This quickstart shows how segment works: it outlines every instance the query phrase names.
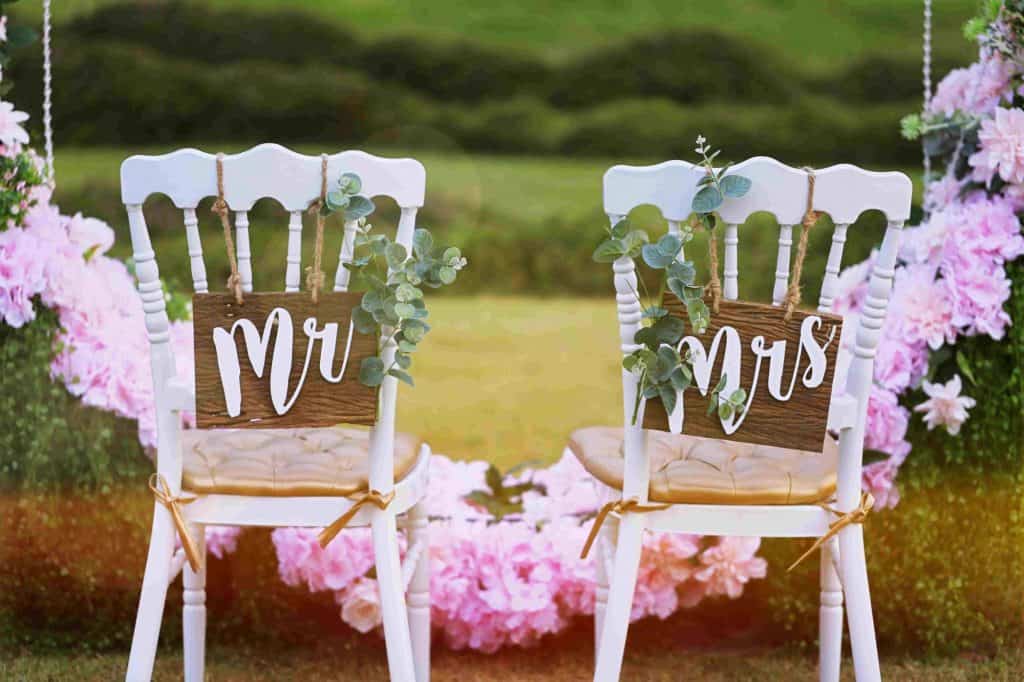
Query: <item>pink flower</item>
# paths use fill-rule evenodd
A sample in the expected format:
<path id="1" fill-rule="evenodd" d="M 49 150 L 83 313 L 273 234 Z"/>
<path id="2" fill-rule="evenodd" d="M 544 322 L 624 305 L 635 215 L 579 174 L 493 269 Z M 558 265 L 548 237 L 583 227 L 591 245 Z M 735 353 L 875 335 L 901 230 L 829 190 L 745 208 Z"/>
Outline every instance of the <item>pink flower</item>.
<path id="1" fill-rule="evenodd" d="M 899 325 L 904 339 L 908 344 L 925 343 L 934 351 L 946 343 L 955 342 L 956 330 L 953 321 L 953 307 L 947 281 L 935 278 L 935 268 L 928 265 L 911 265 L 897 271 L 890 314 L 896 319 L 890 320 Z"/>
<path id="2" fill-rule="evenodd" d="M 899 491 L 895 484 L 895 479 L 900 467 L 906 456 L 905 454 L 893 455 L 884 460 L 864 466 L 862 472 L 862 488 L 873 496 L 876 509 L 894 508 L 900 501 Z"/>
<path id="3" fill-rule="evenodd" d="M 950 172 L 941 179 L 927 184 L 924 200 L 924 206 L 927 211 L 932 212 L 940 210 L 953 203 L 957 199 L 962 186 L 962 182 L 956 178 L 954 174 Z"/>
<path id="4" fill-rule="evenodd" d="M 83 217 L 81 213 L 77 213 L 67 223 L 68 236 L 71 242 L 80 249 L 81 253 L 92 256 L 105 254 L 114 243 L 114 231 L 104 222 L 94 218 Z"/>
<path id="5" fill-rule="evenodd" d="M 959 375 L 954 375 L 947 383 L 941 384 L 924 381 L 922 387 L 929 399 L 915 407 L 914 412 L 924 412 L 924 420 L 930 431 L 939 425 L 944 426 L 949 434 L 957 435 L 963 422 L 968 418 L 968 409 L 975 407 L 976 401 L 972 398 L 961 395 L 962 383 Z"/>
<path id="6" fill-rule="evenodd" d="M 234 526 L 223 526 L 209 525 L 205 527 L 205 538 L 207 551 L 212 555 L 218 558 L 222 558 L 228 554 L 233 553 L 237 548 L 238 538 L 242 529 Z"/>
<path id="7" fill-rule="evenodd" d="M 980 149 L 969 157 L 969 163 L 974 169 L 973 176 L 975 180 L 987 183 L 996 172 L 1004 182 L 1015 184 L 1024 183 L 1024 110 L 999 108 L 995 112 L 994 117 L 984 121 L 978 134 Z"/>
<path id="8" fill-rule="evenodd" d="M 338 600 L 341 605 L 341 619 L 364 635 L 382 624 L 382 615 L 378 584 L 376 580 L 363 577 L 355 581 L 339 594 Z"/>
<path id="9" fill-rule="evenodd" d="M 910 449 L 910 445 L 905 439 L 909 418 L 909 412 L 899 405 L 897 395 L 892 391 L 876 386 L 872 388 L 868 402 L 865 447 L 894 455 L 905 455 Z"/>
<path id="10" fill-rule="evenodd" d="M 8 102 L 4 102 L 0 101 L 0 143 L 7 146 L 19 144 L 26 144 L 30 141 L 28 134 L 20 124 L 28 119 L 28 114 L 14 110 L 14 105 Z"/>
<path id="11" fill-rule="evenodd" d="M 764 559 L 755 556 L 761 540 L 755 537 L 723 537 L 717 545 L 706 550 L 701 556 L 700 560 L 704 567 L 695 574 L 695 579 L 706 584 L 708 595 L 726 595 L 733 599 L 737 598 L 741 595 L 744 585 L 751 579 L 766 577 L 767 563 Z"/>
<path id="12" fill-rule="evenodd" d="M 939 84 L 933 97 L 927 107 L 929 112 L 949 116 L 958 111 L 973 114 L 988 114 L 1003 101 L 1009 101 L 1012 97 L 1012 81 L 1015 71 L 1015 65 L 996 54 L 991 54 L 969 67 L 952 70 Z"/>
<path id="13" fill-rule="evenodd" d="M 17 328 L 35 319 L 35 312 L 33 306 L 33 297 L 43 293 L 46 287 L 45 266 L 48 257 L 46 245 L 33 234 L 23 228 L 13 227 L 0 232 L 0 321 Z"/>

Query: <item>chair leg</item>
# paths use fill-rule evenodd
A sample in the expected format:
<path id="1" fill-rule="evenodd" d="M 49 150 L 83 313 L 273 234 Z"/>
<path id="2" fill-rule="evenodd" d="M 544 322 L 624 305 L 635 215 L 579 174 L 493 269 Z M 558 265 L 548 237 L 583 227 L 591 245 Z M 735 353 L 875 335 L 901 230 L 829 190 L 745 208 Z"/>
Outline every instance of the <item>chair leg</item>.
<path id="1" fill-rule="evenodd" d="M 852 524 L 841 530 L 839 535 L 841 576 L 844 589 L 856 681 L 861 682 L 878 682 L 881 678 L 866 566 L 862 525 Z"/>
<path id="2" fill-rule="evenodd" d="M 193 572 L 187 561 L 183 568 L 183 630 L 184 652 L 184 682 L 201 682 L 204 678 L 206 621 L 206 591 L 207 559 L 205 543 L 205 528 L 201 525 L 192 525 L 189 529 L 200 553 L 201 564 L 198 572 Z"/>
<path id="3" fill-rule="evenodd" d="M 159 504 L 154 504 L 154 517 L 148 554 L 126 676 L 127 682 L 146 682 L 151 679 L 168 585 L 171 560 L 173 555 L 175 531 L 169 511 Z"/>
<path id="4" fill-rule="evenodd" d="M 843 628 L 843 599 L 842 586 L 837 569 L 839 556 L 838 540 L 834 538 L 821 547 L 820 564 L 819 659 L 819 682 L 839 682 L 840 676 Z"/>
<path id="5" fill-rule="evenodd" d="M 396 515 L 386 510 L 375 511 L 372 523 L 372 530 L 377 576 L 381 602 L 384 631 L 391 682 L 414 682 L 413 656 L 408 618 L 404 596 L 404 588 L 397 541 Z"/>
<path id="6" fill-rule="evenodd" d="M 609 517 L 601 529 L 595 555 L 596 567 L 595 612 L 595 666 L 600 645 L 604 625 L 609 593 L 609 585 L 610 577 L 607 570 L 608 563 L 607 558 L 614 555 L 617 519 Z"/>
<path id="7" fill-rule="evenodd" d="M 430 586 L 430 551 L 428 517 L 422 500 L 410 509 L 407 515 L 408 543 L 409 548 L 420 542 L 422 549 L 410 582 L 406 598 L 408 616 L 413 653 L 416 682 L 429 682 L 430 676 L 431 621 Z"/>
<path id="8" fill-rule="evenodd" d="M 620 675 L 641 554 L 644 523 L 643 514 L 627 514 L 620 520 L 613 572 L 594 678 L 595 682 L 616 682 Z"/>

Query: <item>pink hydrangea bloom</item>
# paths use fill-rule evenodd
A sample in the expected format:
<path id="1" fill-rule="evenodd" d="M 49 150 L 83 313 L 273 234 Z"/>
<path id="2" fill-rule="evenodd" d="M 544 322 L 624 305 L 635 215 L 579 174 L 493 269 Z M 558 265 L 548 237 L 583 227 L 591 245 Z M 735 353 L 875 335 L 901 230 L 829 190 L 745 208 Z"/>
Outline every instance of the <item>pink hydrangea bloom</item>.
<path id="1" fill-rule="evenodd" d="M 974 407 L 976 402 L 973 398 L 961 395 L 962 383 L 959 375 L 955 375 L 945 384 L 933 383 L 924 380 L 922 386 L 923 390 L 930 398 L 915 407 L 914 412 L 924 412 L 924 420 L 929 430 L 941 425 L 952 435 L 957 435 L 963 422 L 968 418 L 968 410 Z"/>
<path id="2" fill-rule="evenodd" d="M 910 445 L 905 439 L 909 418 L 909 411 L 899 405 L 896 393 L 876 385 L 872 389 L 868 402 L 865 447 L 893 455 L 905 455 L 910 449 Z"/>
<path id="3" fill-rule="evenodd" d="M 978 134 L 980 146 L 979 150 L 970 156 L 969 161 L 974 170 L 973 175 L 975 180 L 987 183 L 996 173 L 1005 182 L 1015 184 L 1024 183 L 1024 110 L 999 108 L 993 117 L 982 122 L 981 128 Z"/>
<path id="4" fill-rule="evenodd" d="M 695 579 L 707 585 L 707 595 L 726 595 L 734 599 L 739 597 L 746 583 L 755 578 L 762 578 L 766 575 L 767 561 L 755 555 L 761 540 L 755 537 L 724 537 L 714 546 L 708 549 L 701 555 L 700 560 L 704 567 L 695 573 Z"/>
<path id="5" fill-rule="evenodd" d="M 12 327 L 18 328 L 36 318 L 32 299 L 43 292 L 46 286 L 45 269 L 48 254 L 45 243 L 29 231 L 14 227 L 0 232 L 0 320 Z"/>
<path id="6" fill-rule="evenodd" d="M 875 501 L 874 508 L 879 509 L 893 508 L 900 502 L 900 494 L 898 488 L 895 484 L 895 478 L 903 461 L 905 460 L 906 454 L 891 455 L 887 459 L 865 465 L 862 472 L 862 488 L 873 496 Z"/>
<path id="7" fill-rule="evenodd" d="M 956 330 L 953 320 L 953 303 L 947 280 L 935 278 L 936 268 L 929 265 L 910 265 L 897 271 L 890 310 L 893 317 L 889 322 L 900 325 L 899 332 L 908 344 L 926 343 L 933 351 L 946 343 L 952 343 L 956 337 Z"/>
<path id="8" fill-rule="evenodd" d="M 996 54 L 990 54 L 968 67 L 953 70 L 940 82 L 932 99 L 928 104 L 928 112 L 950 116 L 957 111 L 974 114 L 985 114 L 990 112 L 1002 102 L 1011 100 L 1012 94 L 1012 79 L 1016 70 L 1015 65 Z"/>

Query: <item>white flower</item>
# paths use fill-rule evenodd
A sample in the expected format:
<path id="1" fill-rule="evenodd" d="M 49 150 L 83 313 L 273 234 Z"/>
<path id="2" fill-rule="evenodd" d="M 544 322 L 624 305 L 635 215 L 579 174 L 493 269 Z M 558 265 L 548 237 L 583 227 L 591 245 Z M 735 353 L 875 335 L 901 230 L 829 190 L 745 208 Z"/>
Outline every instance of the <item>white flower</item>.
<path id="1" fill-rule="evenodd" d="M 960 376 L 956 375 L 945 384 L 933 384 L 927 381 L 923 382 L 922 386 L 929 399 L 914 408 L 914 412 L 925 412 L 924 420 L 930 431 L 938 425 L 944 426 L 949 434 L 957 435 L 963 422 L 968 418 L 968 410 L 976 405 L 976 401 L 972 398 L 960 395 L 962 388 Z"/>
<path id="2" fill-rule="evenodd" d="M 8 146 L 18 143 L 27 144 L 29 141 L 29 137 L 26 131 L 21 127 L 20 123 L 28 119 L 28 114 L 14 110 L 14 104 L 0 101 L 0 143 Z"/>
<path id="3" fill-rule="evenodd" d="M 359 579 L 348 586 L 339 598 L 342 603 L 341 616 L 342 620 L 360 632 L 364 634 L 381 625 L 382 621 L 381 608 L 377 581 L 365 577 Z"/>

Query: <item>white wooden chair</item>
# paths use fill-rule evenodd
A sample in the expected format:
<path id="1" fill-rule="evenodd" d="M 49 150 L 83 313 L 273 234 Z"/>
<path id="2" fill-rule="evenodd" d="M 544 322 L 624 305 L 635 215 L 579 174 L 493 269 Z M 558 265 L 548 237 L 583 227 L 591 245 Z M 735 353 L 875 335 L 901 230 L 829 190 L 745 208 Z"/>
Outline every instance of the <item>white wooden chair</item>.
<path id="1" fill-rule="evenodd" d="M 183 213 L 195 293 L 208 290 L 196 210 L 200 200 L 217 194 L 216 156 L 187 148 L 162 156 L 132 156 L 121 167 L 122 195 L 128 214 L 139 286 L 150 343 L 158 426 L 157 471 L 167 482 L 171 494 L 195 498 L 179 508 L 202 558 L 195 572 L 174 549 L 176 532 L 170 509 L 155 502 L 151 539 L 126 679 L 150 680 L 169 581 L 184 567 L 184 678 L 192 682 L 204 679 L 206 563 L 203 542 L 204 525 L 326 527 L 354 506 L 344 495 L 372 490 L 395 495 L 385 509 L 362 505 L 348 525 L 371 527 L 391 680 L 425 682 L 429 679 L 430 629 L 427 519 L 421 504 L 427 485 L 429 448 L 395 432 L 396 379 L 388 377 L 379 390 L 377 420 L 370 434 L 323 428 L 334 436 L 318 454 L 328 459 L 345 456 L 352 469 L 344 482 L 331 478 L 340 474 L 311 467 L 288 454 L 300 430 L 181 431 L 179 412 L 196 409 L 190 381 L 176 375 L 162 285 L 142 206 L 151 193 L 166 194 Z M 253 291 L 248 212 L 261 197 L 273 198 L 290 212 L 285 291 L 299 292 L 302 214 L 320 196 L 322 157 L 301 155 L 277 145 L 264 144 L 239 154 L 222 157 L 226 203 L 233 212 L 240 279 L 245 292 Z M 329 178 L 353 171 L 363 179 L 363 195 L 392 197 L 402 210 L 395 240 L 409 249 L 425 191 L 425 169 L 414 159 L 384 159 L 353 150 L 327 157 Z M 288 485 L 279 485 L 269 494 L 240 494 L 231 484 L 234 477 L 248 477 L 241 487 L 267 477 L 266 457 L 282 468 L 291 461 L 305 488 L 301 495 L 289 494 Z M 340 264 L 352 258 L 356 224 L 347 222 L 333 290 L 346 291 L 349 274 Z M 223 467 L 212 484 L 189 458 L 206 447 L 223 460 L 208 467 Z M 400 564 L 396 520 L 403 513 L 409 539 L 405 565 Z M 393 341 L 384 353 L 395 353 Z"/>
<path id="2" fill-rule="evenodd" d="M 838 434 L 838 458 L 832 449 L 833 483 L 819 498 L 798 504 L 742 504 L 702 503 L 670 504 L 661 510 L 617 513 L 600 531 L 596 617 L 597 655 L 595 681 L 608 682 L 619 678 L 645 529 L 710 535 L 811 538 L 825 536 L 836 517 L 816 502 L 829 502 L 837 512 L 851 512 L 861 503 L 861 471 L 867 403 L 872 383 L 873 360 L 888 306 L 902 225 L 909 216 L 912 188 L 910 180 L 901 173 L 874 173 L 847 164 L 816 171 L 813 209 L 831 215 L 835 225 L 818 307 L 821 312 L 831 311 L 848 228 L 865 209 L 880 209 L 889 222 L 870 282 L 869 292 L 857 327 L 846 392 L 834 395 L 828 409 L 829 431 Z M 842 639 L 843 599 L 845 595 L 856 678 L 863 682 L 880 678 L 864 553 L 862 526 L 853 522 L 822 546 L 820 576 L 820 680 L 831 682 L 839 680 Z M 759 156 L 734 166 L 732 172 L 752 179 L 752 189 L 741 199 L 727 199 L 719 212 L 725 224 L 724 299 L 735 300 L 739 297 L 738 228 L 753 212 L 766 211 L 777 217 L 780 228 L 773 301 L 777 307 L 784 301 L 788 283 L 793 230 L 806 214 L 809 187 L 808 173 Z M 614 166 L 604 176 L 604 210 L 613 225 L 640 204 L 656 206 L 674 233 L 691 213 L 691 203 L 704 169 L 679 160 L 646 167 Z M 623 370 L 624 428 L 616 432 L 621 486 L 602 485 L 601 490 L 611 500 L 636 498 L 642 506 L 649 501 L 651 454 L 661 440 L 686 437 L 646 431 L 631 421 L 638 378 Z M 634 261 L 624 256 L 613 264 L 622 355 L 635 351 L 634 335 L 641 321 Z M 587 459 L 588 440 L 585 429 L 575 432 L 571 444 L 582 461 Z M 730 447 L 725 439 L 718 446 Z"/>

